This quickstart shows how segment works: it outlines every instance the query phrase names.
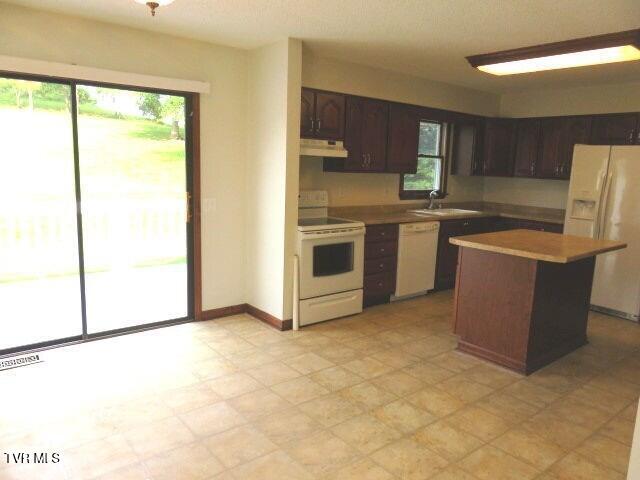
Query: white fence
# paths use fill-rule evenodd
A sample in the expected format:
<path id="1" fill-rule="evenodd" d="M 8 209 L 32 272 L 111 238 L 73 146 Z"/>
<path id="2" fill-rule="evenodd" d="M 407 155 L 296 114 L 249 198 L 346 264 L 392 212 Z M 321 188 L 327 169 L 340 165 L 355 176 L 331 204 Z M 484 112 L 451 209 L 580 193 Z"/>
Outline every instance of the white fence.
<path id="1" fill-rule="evenodd" d="M 184 198 L 128 198 L 114 200 L 86 200 L 82 205 L 85 268 L 89 271 L 140 265 L 186 257 L 187 242 L 186 233 L 186 203 Z M 78 270 L 78 248 L 76 218 L 76 204 L 72 201 L 29 201 L 0 202 L 0 282 L 18 278 L 71 274 Z"/>

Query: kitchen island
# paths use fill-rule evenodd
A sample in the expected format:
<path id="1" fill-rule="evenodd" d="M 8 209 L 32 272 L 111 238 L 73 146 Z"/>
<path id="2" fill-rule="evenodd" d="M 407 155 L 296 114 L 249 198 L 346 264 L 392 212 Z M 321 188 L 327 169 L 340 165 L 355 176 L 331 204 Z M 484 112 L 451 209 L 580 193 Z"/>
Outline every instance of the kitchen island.
<path id="1" fill-rule="evenodd" d="M 587 343 L 587 322 L 596 255 L 624 248 L 626 243 L 529 230 L 512 230 L 499 232 L 450 238 L 451 243 L 460 247 L 458 262 L 454 306 L 454 332 L 459 336 L 458 349 L 524 374 L 529 374 Z"/>

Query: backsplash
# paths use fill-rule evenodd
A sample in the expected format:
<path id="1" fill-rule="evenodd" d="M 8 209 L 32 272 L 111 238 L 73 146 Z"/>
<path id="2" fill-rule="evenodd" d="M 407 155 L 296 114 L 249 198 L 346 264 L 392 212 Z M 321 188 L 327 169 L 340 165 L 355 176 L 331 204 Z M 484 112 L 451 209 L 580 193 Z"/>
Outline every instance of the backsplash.
<path id="1" fill-rule="evenodd" d="M 415 203 L 415 200 L 403 201 L 399 199 L 399 174 L 345 173 L 322 172 L 322 158 L 303 157 L 300 164 L 300 190 L 325 190 L 329 192 L 329 202 L 331 206 L 380 205 L 401 204 L 405 209 L 408 204 Z M 449 176 L 447 201 L 481 201 L 483 194 L 483 177 L 471 177 Z"/>
<path id="2" fill-rule="evenodd" d="M 449 174 L 446 202 L 489 202 L 547 208 L 563 210 L 566 206 L 569 181 L 514 178 L 480 177 L 468 177 Z M 300 190 L 325 190 L 329 192 L 329 205 L 337 206 L 400 205 L 403 210 L 416 201 L 415 200 L 403 201 L 399 199 L 399 174 L 344 173 L 322 172 L 322 158 L 305 157 L 300 160 Z"/>

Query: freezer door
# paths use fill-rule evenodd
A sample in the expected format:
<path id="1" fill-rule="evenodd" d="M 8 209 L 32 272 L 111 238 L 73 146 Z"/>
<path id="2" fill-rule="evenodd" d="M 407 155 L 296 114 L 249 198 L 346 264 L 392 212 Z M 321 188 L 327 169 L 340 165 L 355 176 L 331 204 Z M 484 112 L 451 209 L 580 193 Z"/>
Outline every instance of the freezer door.
<path id="1" fill-rule="evenodd" d="M 609 172 L 609 185 L 603 199 L 602 222 L 602 238 L 623 241 L 629 245 L 626 249 L 598 256 L 591 301 L 593 305 L 637 319 L 640 312 L 640 190 L 637 183 L 640 178 L 640 146 L 614 146 L 612 149 Z"/>
<path id="2" fill-rule="evenodd" d="M 611 147 L 607 146 L 575 145 L 573 159 L 565 221 L 564 233 L 574 235 L 597 238 L 600 230 L 600 208 L 602 196 L 606 183 Z"/>

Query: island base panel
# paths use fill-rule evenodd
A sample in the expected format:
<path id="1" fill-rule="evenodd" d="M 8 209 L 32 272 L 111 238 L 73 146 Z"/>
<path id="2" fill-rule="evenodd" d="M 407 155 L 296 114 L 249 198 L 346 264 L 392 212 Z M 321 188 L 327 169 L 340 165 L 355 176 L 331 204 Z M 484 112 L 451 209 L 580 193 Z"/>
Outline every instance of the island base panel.
<path id="1" fill-rule="evenodd" d="M 589 301 L 595 261 L 593 257 L 566 264 L 557 264 L 463 247 L 459 252 L 458 270 L 455 299 L 455 332 L 459 337 L 458 349 L 527 375 L 585 344 Z"/>

